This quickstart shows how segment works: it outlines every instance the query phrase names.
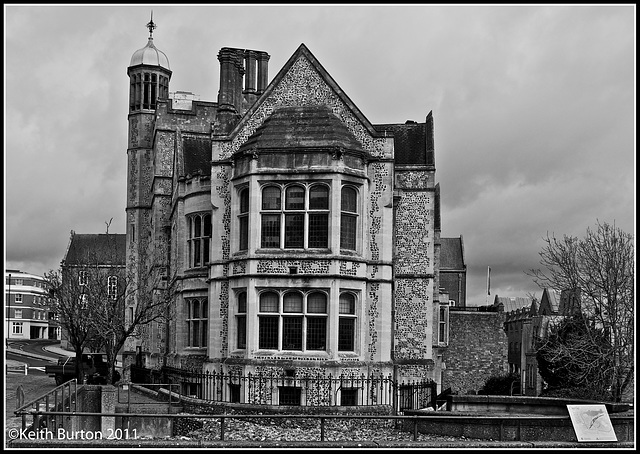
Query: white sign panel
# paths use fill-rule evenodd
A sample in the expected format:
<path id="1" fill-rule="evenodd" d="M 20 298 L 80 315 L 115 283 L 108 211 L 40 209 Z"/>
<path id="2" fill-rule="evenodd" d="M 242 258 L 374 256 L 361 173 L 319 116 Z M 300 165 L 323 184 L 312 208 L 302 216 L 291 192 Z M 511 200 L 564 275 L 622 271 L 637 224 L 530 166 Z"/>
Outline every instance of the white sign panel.
<path id="1" fill-rule="evenodd" d="M 600 404 L 598 405 L 566 405 L 577 437 L 577 441 L 581 442 L 610 441 L 617 441 L 617 439 L 605 405 Z"/>

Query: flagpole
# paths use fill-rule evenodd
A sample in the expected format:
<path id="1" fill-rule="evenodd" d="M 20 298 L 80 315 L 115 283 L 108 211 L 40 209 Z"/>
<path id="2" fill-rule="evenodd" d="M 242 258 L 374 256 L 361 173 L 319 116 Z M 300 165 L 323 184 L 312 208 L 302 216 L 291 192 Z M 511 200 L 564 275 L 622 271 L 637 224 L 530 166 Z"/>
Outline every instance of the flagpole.
<path id="1" fill-rule="evenodd" d="M 490 294 L 490 274 L 491 270 L 490 266 L 488 266 L 487 273 L 487 289 L 485 305 L 488 305 L 488 297 Z"/>

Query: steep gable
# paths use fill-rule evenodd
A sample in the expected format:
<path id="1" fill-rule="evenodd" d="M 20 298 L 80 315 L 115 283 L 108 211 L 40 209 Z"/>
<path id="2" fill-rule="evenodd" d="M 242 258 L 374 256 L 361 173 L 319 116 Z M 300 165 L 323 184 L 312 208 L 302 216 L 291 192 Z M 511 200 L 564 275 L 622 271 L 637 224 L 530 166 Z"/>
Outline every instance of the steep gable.
<path id="1" fill-rule="evenodd" d="M 98 265 L 125 266 L 126 245 L 125 234 L 78 234 L 72 233 L 70 242 L 64 258 L 62 262 L 63 266 L 90 265 Z"/>
<path id="2" fill-rule="evenodd" d="M 464 270 L 465 266 L 464 260 L 462 238 L 441 238 L 440 261 L 440 270 Z"/>
<path id="3" fill-rule="evenodd" d="M 559 299 L 557 293 L 553 290 L 545 288 L 542 295 L 538 315 L 554 315 L 558 314 L 559 306 Z"/>
<path id="4" fill-rule="evenodd" d="M 376 130 L 320 64 L 303 43 L 300 46 L 269 85 L 265 91 L 239 122 L 226 140 L 221 142 L 218 159 L 226 159 L 238 152 L 240 148 L 275 111 L 282 108 L 309 107 L 326 106 L 341 121 L 360 144 L 363 149 L 373 157 L 389 157 L 393 139 Z"/>

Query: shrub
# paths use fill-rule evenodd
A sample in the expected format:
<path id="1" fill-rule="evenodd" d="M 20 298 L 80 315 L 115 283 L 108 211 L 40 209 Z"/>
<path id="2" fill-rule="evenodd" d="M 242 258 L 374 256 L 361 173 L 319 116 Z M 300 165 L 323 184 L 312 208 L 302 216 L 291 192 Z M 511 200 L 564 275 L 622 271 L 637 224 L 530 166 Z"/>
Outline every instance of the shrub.
<path id="1" fill-rule="evenodd" d="M 555 388 L 549 388 L 541 392 L 540 397 L 549 397 L 571 399 L 579 399 L 599 401 L 614 401 L 613 397 L 610 392 L 603 393 L 592 388 L 580 387 L 566 387 L 562 388 L 559 387 Z"/>
<path id="2" fill-rule="evenodd" d="M 489 377 L 483 386 L 479 391 L 478 394 L 491 395 L 503 395 L 507 396 L 511 395 L 512 385 L 515 382 L 513 390 L 518 393 L 520 392 L 520 374 L 511 372 L 512 373 L 500 374 L 495 374 Z"/>

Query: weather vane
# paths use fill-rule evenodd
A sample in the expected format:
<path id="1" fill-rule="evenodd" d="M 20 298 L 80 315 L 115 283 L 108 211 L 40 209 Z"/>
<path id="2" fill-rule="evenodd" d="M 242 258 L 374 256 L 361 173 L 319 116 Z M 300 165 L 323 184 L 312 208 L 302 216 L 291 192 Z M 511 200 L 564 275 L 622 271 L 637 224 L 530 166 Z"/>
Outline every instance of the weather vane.
<path id="1" fill-rule="evenodd" d="M 149 29 L 150 35 L 151 40 L 153 31 L 156 27 L 155 23 L 153 21 L 153 11 L 151 11 L 151 18 L 150 22 L 145 26 Z"/>

